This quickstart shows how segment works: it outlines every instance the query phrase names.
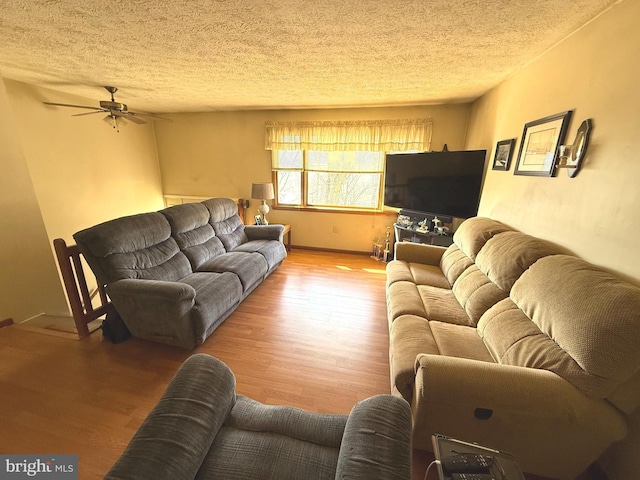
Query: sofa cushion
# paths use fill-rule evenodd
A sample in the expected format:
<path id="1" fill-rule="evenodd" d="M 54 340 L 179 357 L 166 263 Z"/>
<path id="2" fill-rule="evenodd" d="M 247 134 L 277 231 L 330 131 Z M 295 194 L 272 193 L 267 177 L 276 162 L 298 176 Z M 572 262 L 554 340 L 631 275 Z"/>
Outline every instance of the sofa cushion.
<path id="1" fill-rule="evenodd" d="M 230 272 L 215 273 L 209 272 L 196 272 L 180 280 L 183 283 L 191 285 L 196 291 L 195 304 L 192 313 L 192 320 L 195 324 L 196 344 L 202 344 L 211 332 L 213 324 L 221 318 L 225 318 L 228 313 L 241 301 L 243 294 L 243 289 L 238 276 Z"/>
<path id="2" fill-rule="evenodd" d="M 438 266 L 394 260 L 387 264 L 386 269 L 386 278 L 387 286 L 397 281 L 407 281 L 412 282 L 418 285 L 429 285 L 447 289 L 451 287 L 448 281 Z"/>
<path id="3" fill-rule="evenodd" d="M 507 299 L 488 310 L 479 323 L 479 331 L 492 354 L 502 363 L 550 370 L 568 381 L 588 395 L 599 398 L 621 395 L 617 388 L 635 375 L 640 368 L 640 289 L 622 281 L 577 258 L 565 255 L 551 255 L 538 260 L 514 283 L 511 293 L 511 300 Z"/>
<path id="4" fill-rule="evenodd" d="M 278 266 L 287 256 L 286 248 L 282 242 L 275 240 L 251 240 L 242 244 L 233 249 L 233 252 L 259 253 L 267 260 L 268 270 L 269 271 Z"/>
<path id="5" fill-rule="evenodd" d="M 198 473 L 198 478 L 209 479 L 264 479 L 269 478 L 335 480 L 340 445 L 347 421 L 347 415 L 325 414 L 315 414 L 289 407 L 264 405 L 238 394 L 236 402 L 211 447 Z"/>
<path id="6" fill-rule="evenodd" d="M 242 285 L 244 293 L 248 291 L 264 278 L 268 270 L 267 262 L 263 256 L 258 253 L 234 252 L 230 252 L 212 258 L 200 265 L 198 272 L 231 272 L 238 276 Z"/>
<path id="7" fill-rule="evenodd" d="M 216 235 L 222 242 L 227 252 L 231 252 L 239 245 L 248 241 L 248 239 L 244 231 L 244 226 L 238 214 L 236 203 L 232 200 L 227 198 L 212 198 L 201 203 L 210 211 L 210 222 Z"/>
<path id="8" fill-rule="evenodd" d="M 436 321 L 468 326 L 475 326 L 475 323 L 470 318 L 457 300 L 452 291 L 448 289 L 443 289 L 425 285 L 418 285 L 417 289 L 424 306 L 425 314 L 425 318 L 431 321 Z"/>
<path id="9" fill-rule="evenodd" d="M 502 223 L 492 219 L 481 217 L 474 217 L 466 220 L 459 226 L 454 235 L 454 243 L 474 262 L 477 255 L 489 239 L 499 233 L 513 230 Z"/>
<path id="10" fill-rule="evenodd" d="M 563 253 L 561 249 L 546 241 L 515 231 L 510 231 L 497 234 L 486 242 L 485 246 L 481 249 L 476 258 L 476 266 L 494 283 L 505 292 L 509 293 L 514 283 L 522 274 L 526 270 L 539 259 L 545 256 Z"/>
<path id="11" fill-rule="evenodd" d="M 209 210 L 202 203 L 188 203 L 167 208 L 160 212 L 166 217 L 171 227 L 172 235 L 181 250 L 189 260 L 193 270 L 197 270 L 202 263 L 211 258 L 225 252 L 225 249 L 220 239 L 215 236 L 214 230 L 209 222 L 210 218 Z"/>
<path id="12" fill-rule="evenodd" d="M 80 250 L 100 282 L 108 284 L 120 279 L 177 280 L 193 272 L 188 260 L 180 250 L 176 242 L 171 236 L 171 228 L 165 216 L 157 212 L 153 212 L 114 219 L 78 232 L 73 236 Z"/>
<path id="13" fill-rule="evenodd" d="M 496 363 L 478 333 L 476 328 L 472 327 L 442 322 L 428 322 L 440 355 Z"/>
<path id="14" fill-rule="evenodd" d="M 416 356 L 421 353 L 440 354 L 429 323 L 424 317 L 413 315 L 400 315 L 390 326 L 389 337 L 391 386 L 394 394 L 399 394 L 409 402 L 411 402 L 415 380 L 415 364 Z"/>
<path id="15" fill-rule="evenodd" d="M 426 319 L 426 313 L 423 301 L 415 283 L 408 281 L 398 281 L 388 286 L 387 291 L 387 310 L 389 325 L 399 316 L 409 314 L 418 316 Z"/>
<path id="16" fill-rule="evenodd" d="M 421 317 L 413 315 L 401 315 L 392 323 L 390 330 L 390 361 L 392 388 L 410 403 L 412 396 L 415 379 L 415 367 L 416 357 L 420 354 L 431 354 L 452 356 L 490 362 L 493 363 L 493 359 L 475 329 L 476 328 L 434 321 L 428 321 Z"/>
<path id="17" fill-rule="evenodd" d="M 475 263 L 455 244 L 453 244 L 447 248 L 440 261 L 440 268 L 450 285 L 453 285 L 460 275 L 469 267 Z"/>
<path id="18" fill-rule="evenodd" d="M 407 262 L 399 260 L 392 260 L 385 266 L 386 272 L 386 286 L 387 288 L 392 284 L 398 281 L 414 282 L 414 278 L 412 273 Z"/>
<path id="19" fill-rule="evenodd" d="M 491 307 L 508 296 L 513 284 L 525 270 L 542 257 L 559 253 L 559 249 L 548 242 L 514 231 L 507 231 L 496 234 L 487 241 L 476 256 L 475 264 L 468 267 L 457 277 L 452 289 L 458 301 L 464 308 L 475 326 L 482 315 Z"/>
<path id="20" fill-rule="evenodd" d="M 481 271 L 474 264 L 465 270 L 458 278 L 453 286 L 452 291 L 460 305 L 463 307 L 469 318 L 471 326 L 475 326 L 482 315 L 489 308 L 499 301 L 507 297 L 507 294 L 495 284 Z"/>

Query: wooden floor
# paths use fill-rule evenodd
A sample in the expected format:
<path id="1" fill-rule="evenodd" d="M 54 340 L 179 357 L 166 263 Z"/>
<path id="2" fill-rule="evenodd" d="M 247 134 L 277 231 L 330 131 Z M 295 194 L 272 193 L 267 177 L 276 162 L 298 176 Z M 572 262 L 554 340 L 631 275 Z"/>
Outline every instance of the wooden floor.
<path id="1" fill-rule="evenodd" d="M 294 249 L 279 269 L 263 282 L 213 334 L 204 344 L 193 352 L 135 339 L 116 345 L 102 340 L 99 331 L 82 341 L 15 325 L 0 329 L 0 453 L 79 454 L 79 479 L 101 479 L 118 457 L 136 430 L 159 398 L 178 367 L 191 353 L 200 352 L 211 354 L 227 363 L 236 375 L 238 392 L 264 403 L 297 406 L 314 412 L 347 413 L 357 401 L 376 394 L 389 392 L 388 331 L 386 316 L 384 264 L 365 256 L 300 250 Z M 421 479 L 432 456 L 423 452 L 414 452 L 414 479 Z"/>

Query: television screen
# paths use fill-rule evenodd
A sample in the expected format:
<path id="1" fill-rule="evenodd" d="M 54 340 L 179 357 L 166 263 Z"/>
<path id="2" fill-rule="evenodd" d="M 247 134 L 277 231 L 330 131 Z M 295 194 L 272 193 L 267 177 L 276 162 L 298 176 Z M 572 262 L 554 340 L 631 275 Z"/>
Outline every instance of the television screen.
<path id="1" fill-rule="evenodd" d="M 486 150 L 474 150 L 476 151 L 435 152 L 408 154 L 387 154 L 386 159 L 384 202 L 386 206 L 461 218 L 467 218 L 477 215 L 484 169 Z"/>

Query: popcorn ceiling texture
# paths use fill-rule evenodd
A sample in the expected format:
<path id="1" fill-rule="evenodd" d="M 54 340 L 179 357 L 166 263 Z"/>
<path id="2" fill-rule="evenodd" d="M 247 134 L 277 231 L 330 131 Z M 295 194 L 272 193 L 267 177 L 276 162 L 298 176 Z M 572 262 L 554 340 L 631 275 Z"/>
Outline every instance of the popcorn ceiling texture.
<path id="1" fill-rule="evenodd" d="M 113 85 L 120 88 L 115 100 L 129 104 L 129 109 L 153 112 L 187 112 L 244 109 L 405 105 L 468 101 L 477 98 L 611 6 L 616 0 L 203 0 L 186 1 L 150 0 L 2 0 L 0 11 L 0 75 L 97 100 L 109 99 L 101 85 Z"/>

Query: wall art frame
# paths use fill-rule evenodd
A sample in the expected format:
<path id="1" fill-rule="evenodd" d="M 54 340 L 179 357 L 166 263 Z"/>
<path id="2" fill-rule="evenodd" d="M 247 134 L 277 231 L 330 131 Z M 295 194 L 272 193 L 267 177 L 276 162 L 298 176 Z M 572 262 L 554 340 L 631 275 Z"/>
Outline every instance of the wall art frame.
<path id="1" fill-rule="evenodd" d="M 515 145 L 516 138 L 508 139 L 497 142 L 496 147 L 492 168 L 492 170 L 507 171 L 509 170 L 512 157 Z"/>
<path id="2" fill-rule="evenodd" d="M 564 141 L 570 120 L 573 112 L 569 110 L 563 112 L 526 123 L 524 128 L 516 166 L 514 170 L 514 175 L 546 176 L 550 177 L 555 175 L 558 156 L 558 148 Z"/>

